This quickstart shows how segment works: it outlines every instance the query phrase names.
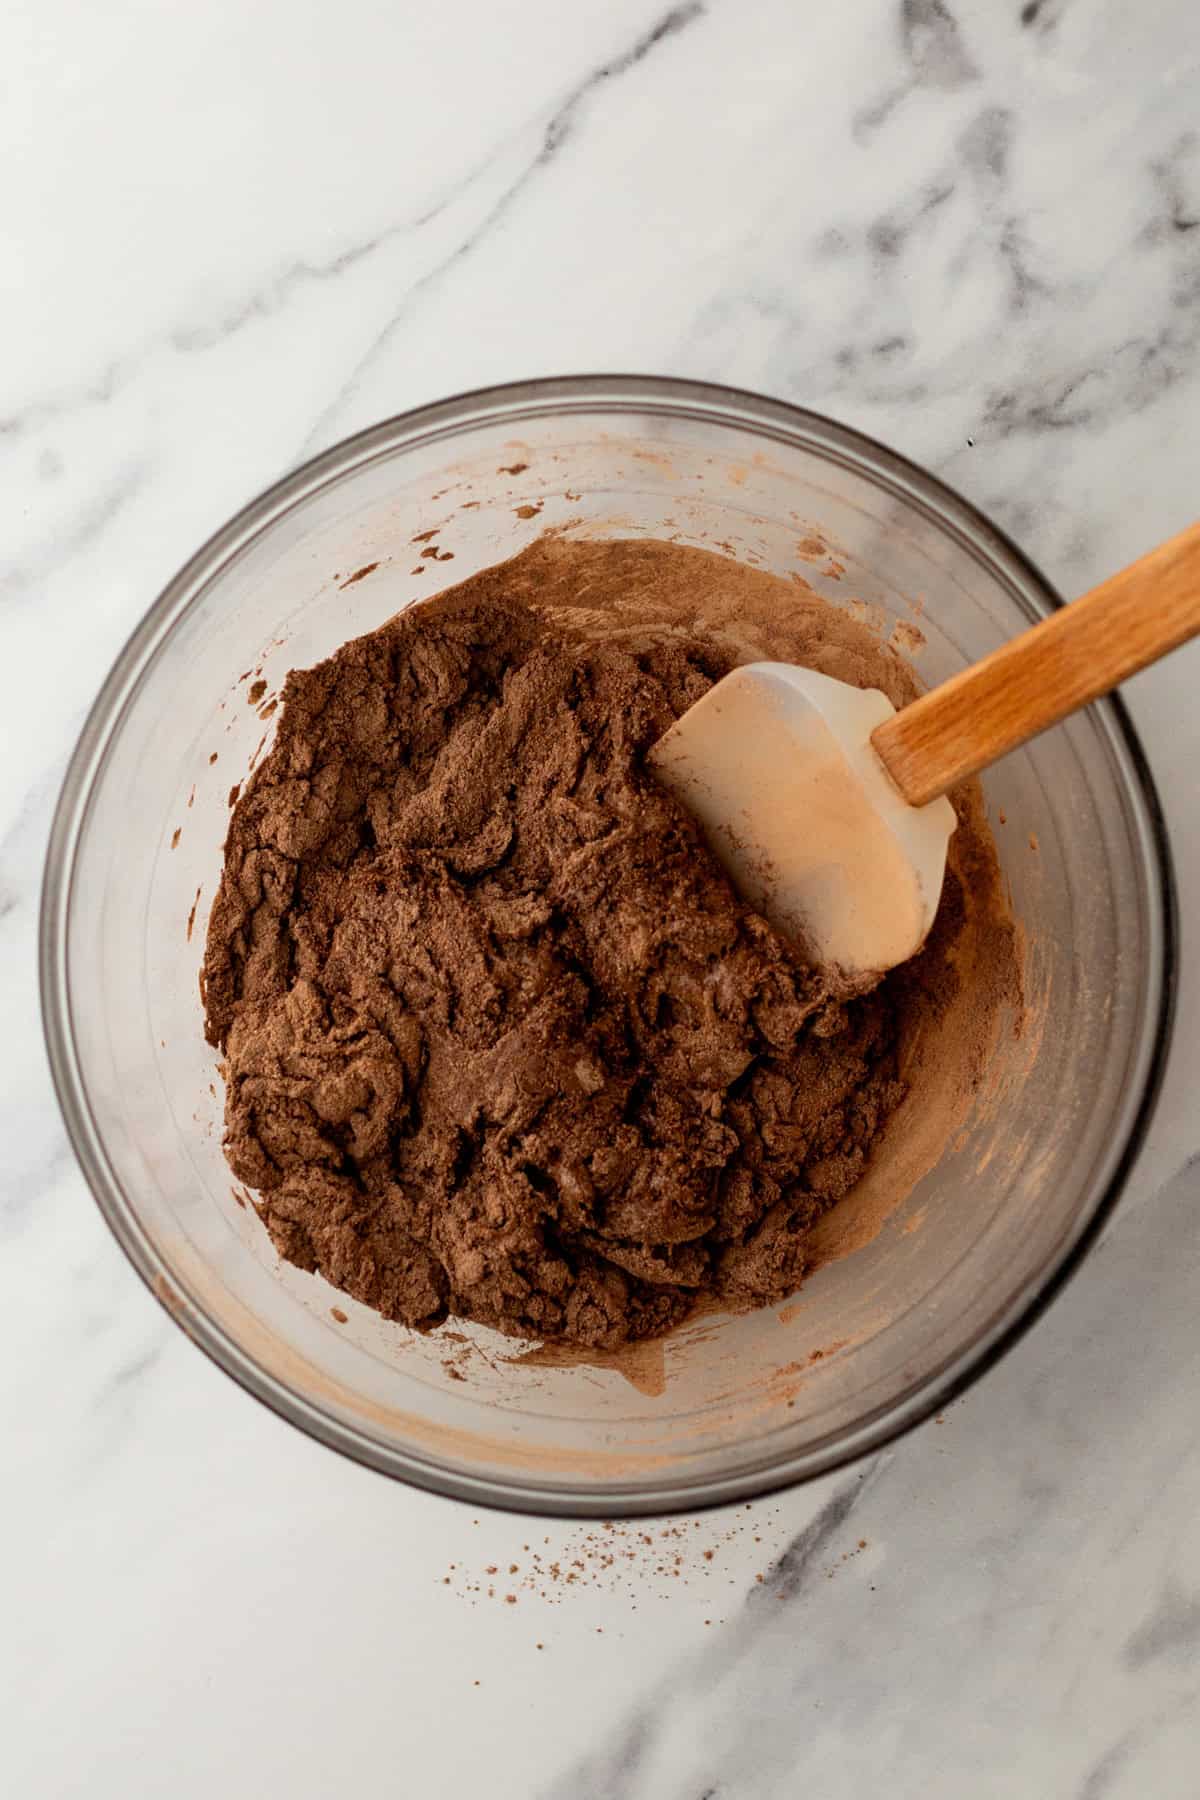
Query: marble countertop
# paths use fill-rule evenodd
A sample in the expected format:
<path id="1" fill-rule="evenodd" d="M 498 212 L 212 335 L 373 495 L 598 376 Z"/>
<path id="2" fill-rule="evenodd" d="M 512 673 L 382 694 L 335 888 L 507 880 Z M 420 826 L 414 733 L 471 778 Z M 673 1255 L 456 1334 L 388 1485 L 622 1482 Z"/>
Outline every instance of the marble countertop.
<path id="1" fill-rule="evenodd" d="M 686 1522 L 684 1584 L 637 1554 L 606 1570 L 580 1527 L 469 1513 L 351 1466 L 259 1408 L 190 1346 L 146 1295 L 106 1232 L 70 1154 L 41 1051 L 34 945 L 41 862 L 55 792 L 84 713 L 117 647 L 175 567 L 243 500 L 304 456 L 373 419 L 478 383 L 584 369 L 673 372 L 755 387 L 836 414 L 928 464 L 990 511 L 1071 595 L 1191 520 L 1200 466 L 1200 41 L 1193 0 L 862 0 L 811 8 L 786 0 L 447 0 L 443 3 L 13 0 L 0 24 L 4 206 L 0 627 L 6 754 L 0 762 L 0 981 L 5 1000 L 0 1257 L 4 1790 L 32 1797 L 411 1794 L 638 1800 L 992 1796 L 1092 1800 L 1196 1795 L 1200 1749 L 1200 1123 L 1200 966 L 1187 939 L 1175 1046 L 1154 1129 L 1108 1235 L 1039 1327 L 942 1418 L 866 1464 L 737 1513 Z M 1200 905 L 1200 645 L 1128 690 L 1173 831 L 1186 932 Z M 584 1562 L 588 1581 L 486 1594 L 536 1532 L 545 1561 Z"/>

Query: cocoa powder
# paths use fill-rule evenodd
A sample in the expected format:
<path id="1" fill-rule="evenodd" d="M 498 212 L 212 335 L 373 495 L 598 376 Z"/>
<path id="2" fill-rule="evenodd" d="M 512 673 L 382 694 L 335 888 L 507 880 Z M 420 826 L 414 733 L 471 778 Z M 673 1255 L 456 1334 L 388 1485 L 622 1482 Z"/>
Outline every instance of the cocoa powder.
<path id="1" fill-rule="evenodd" d="M 577 544 L 546 539 L 287 678 L 274 748 L 243 787 L 231 821 L 202 973 L 207 1036 L 225 1055 L 227 1160 L 248 1187 L 280 1254 L 398 1322 L 427 1329 L 451 1313 L 521 1336 L 606 1348 L 668 1330 L 704 1295 L 738 1308 L 783 1298 L 801 1283 L 812 1225 L 854 1187 L 905 1089 L 898 1073 L 906 1036 L 948 1003 L 967 915 L 955 868 L 991 854 L 976 820 L 955 853 L 937 928 L 921 957 L 864 997 L 844 1002 L 737 897 L 688 817 L 646 770 L 646 751 L 677 717 L 748 652 L 754 624 L 790 608 L 792 657 L 910 696 L 913 681 L 901 660 L 851 620 L 776 580 L 711 555 L 654 542 Z"/>

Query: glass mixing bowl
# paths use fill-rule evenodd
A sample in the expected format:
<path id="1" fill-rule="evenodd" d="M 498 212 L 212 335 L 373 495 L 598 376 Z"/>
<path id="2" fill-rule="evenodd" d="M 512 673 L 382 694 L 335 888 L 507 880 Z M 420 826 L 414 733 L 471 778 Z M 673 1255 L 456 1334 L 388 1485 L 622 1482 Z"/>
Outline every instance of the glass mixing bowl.
<path id="1" fill-rule="evenodd" d="M 710 1315 L 617 1366 L 566 1362 L 454 1322 L 432 1337 L 404 1331 L 279 1259 L 221 1156 L 221 1077 L 202 1035 L 197 972 L 220 864 L 230 794 L 271 722 L 259 716 L 290 666 L 312 663 L 435 588 L 514 553 L 550 524 L 589 536 L 671 536 L 803 577 L 833 601 L 899 625 L 925 683 L 948 677 L 1059 604 L 1048 584 L 1005 537 L 940 482 L 851 430 L 767 398 L 679 381 L 591 377 L 515 384 L 427 407 L 359 434 L 286 477 L 213 536 L 156 601 L 110 673 L 74 753 L 53 826 L 41 919 L 42 989 L 50 1059 L 71 1138 L 100 1206 L 135 1268 L 192 1339 L 252 1393 L 319 1439 L 381 1471 L 477 1503 L 584 1516 L 659 1512 L 739 1499 L 825 1471 L 881 1444 L 940 1406 L 1016 1338 L 1078 1263 L 1117 1196 L 1148 1122 L 1168 1036 L 1173 984 L 1172 879 L 1161 817 L 1140 750 L 1119 702 L 1096 705 L 992 769 L 983 783 L 1022 937 L 1034 1026 L 998 1041 L 988 1079 L 953 1142 L 869 1244 L 816 1272 L 791 1304 L 734 1318 Z M 419 564 L 412 540 L 433 528 L 454 562 Z"/>

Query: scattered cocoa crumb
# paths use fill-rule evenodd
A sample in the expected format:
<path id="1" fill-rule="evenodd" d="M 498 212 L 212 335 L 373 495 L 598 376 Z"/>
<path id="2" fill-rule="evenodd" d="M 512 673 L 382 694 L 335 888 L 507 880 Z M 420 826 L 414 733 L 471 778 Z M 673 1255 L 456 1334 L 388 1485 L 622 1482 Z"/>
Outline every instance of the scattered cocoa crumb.
<path id="1" fill-rule="evenodd" d="M 348 1323 L 348 1315 L 340 1307 L 334 1306 L 330 1308 L 331 1315 L 338 1323 L 343 1324 Z"/>
<path id="2" fill-rule="evenodd" d="M 496 472 L 501 473 L 506 473 L 514 476 L 525 472 L 529 466 L 527 462 L 520 461 L 510 465 L 501 465 Z"/>
<path id="3" fill-rule="evenodd" d="M 437 537 L 439 528 L 433 528 L 414 535 L 410 540 L 411 543 L 418 544 L 425 544 L 430 542 Z"/>
<path id="4" fill-rule="evenodd" d="M 708 1580 L 716 1578 L 706 1563 L 713 1550 L 701 1550 L 698 1562 L 690 1561 L 698 1549 L 692 1531 L 705 1528 L 706 1521 L 677 1520 L 651 1534 L 631 1522 L 609 1522 L 575 1529 L 563 1542 L 561 1554 L 553 1556 L 522 1546 L 529 1561 L 523 1566 L 511 1559 L 507 1566 L 511 1588 L 501 1592 L 492 1580 L 502 1565 L 492 1562 L 473 1577 L 467 1564 L 449 1563 L 446 1573 L 461 1598 L 472 1604 L 491 1598 L 513 1604 L 524 1592 L 550 1605 L 562 1604 L 567 1589 L 585 1587 L 622 1594 L 627 1598 L 646 1593 L 647 1578 L 662 1584 L 659 1590 L 665 1597 L 673 1583 L 687 1585 L 684 1570 Z M 739 1517 L 716 1534 L 716 1545 L 732 1544 L 749 1531 L 750 1523 L 761 1524 L 768 1510 L 762 1502 L 752 1518 Z M 684 1547 L 671 1549 L 665 1559 L 659 1547 L 664 1542 Z M 772 1506 L 769 1513 L 778 1519 L 779 1507 Z"/>
<path id="5" fill-rule="evenodd" d="M 530 504 L 522 504 L 513 509 L 515 514 L 519 519 L 526 520 L 536 517 L 542 509 L 541 504 L 534 505 Z"/>
<path id="6" fill-rule="evenodd" d="M 186 933 L 187 941 L 191 941 L 197 911 L 202 889 L 198 887 L 188 916 Z"/>
<path id="7" fill-rule="evenodd" d="M 172 851 L 178 846 L 181 835 L 181 827 L 176 827 L 173 833 L 170 842 L 170 847 Z"/>
<path id="8" fill-rule="evenodd" d="M 267 689 L 267 683 L 265 679 L 260 677 L 251 684 L 247 694 L 247 700 L 249 705 L 257 707 Z"/>

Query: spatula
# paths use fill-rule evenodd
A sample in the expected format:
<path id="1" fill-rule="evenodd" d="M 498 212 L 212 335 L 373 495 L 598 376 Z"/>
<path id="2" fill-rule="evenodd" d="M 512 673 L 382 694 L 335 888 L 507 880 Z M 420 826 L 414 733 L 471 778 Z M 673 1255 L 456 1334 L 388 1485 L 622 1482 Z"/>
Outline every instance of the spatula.
<path id="1" fill-rule="evenodd" d="M 880 690 L 862 690 L 799 666 L 768 662 L 743 665 L 721 680 L 662 736 L 648 757 L 657 778 L 690 809 L 742 896 L 850 992 L 918 952 L 936 915 L 955 814 L 946 795 L 956 786 L 1200 632 L 1200 524 L 1196 524 L 978 662 L 898 711 Z"/>

